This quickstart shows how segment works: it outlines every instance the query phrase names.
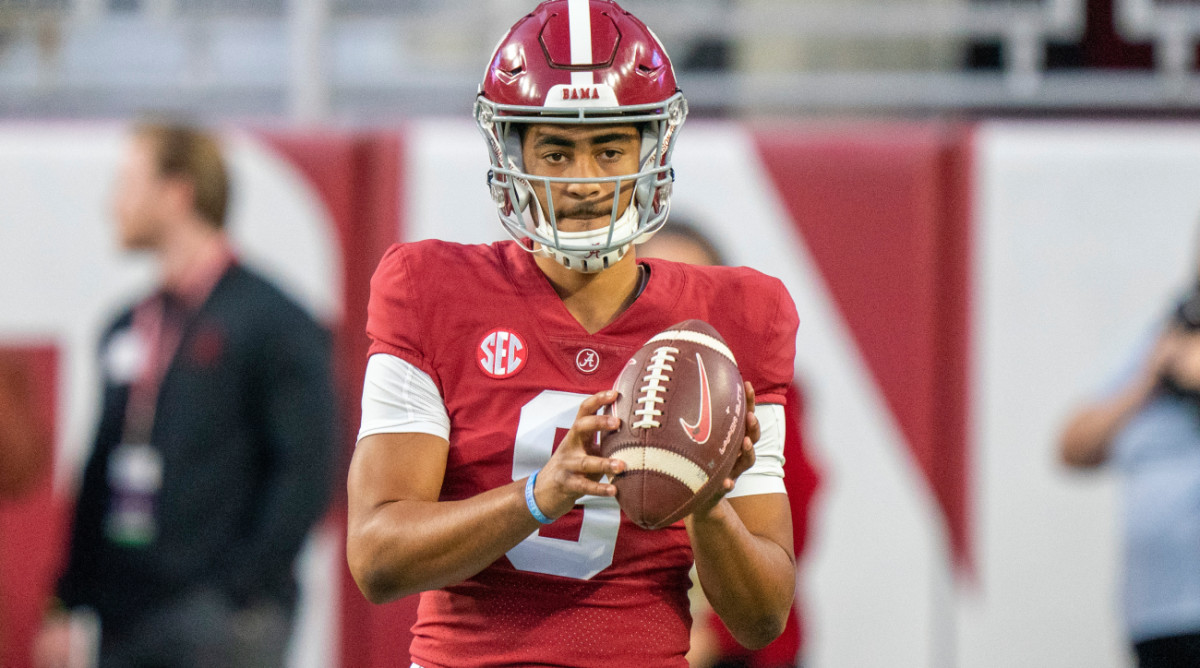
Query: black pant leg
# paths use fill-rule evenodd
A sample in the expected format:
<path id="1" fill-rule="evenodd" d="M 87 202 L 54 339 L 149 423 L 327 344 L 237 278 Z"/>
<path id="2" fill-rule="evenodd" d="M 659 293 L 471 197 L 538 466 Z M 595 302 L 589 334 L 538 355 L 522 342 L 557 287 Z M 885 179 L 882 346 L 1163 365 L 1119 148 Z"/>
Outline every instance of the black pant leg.
<path id="1" fill-rule="evenodd" d="M 1140 642 L 1135 644 L 1135 649 L 1138 659 L 1138 668 L 1195 668 L 1200 667 L 1200 632 L 1187 634 L 1163 637 Z"/>
<path id="2" fill-rule="evenodd" d="M 117 635 L 103 634 L 100 648 L 99 668 L 191 668 L 199 666 L 229 666 L 231 662 L 232 609 L 221 595 L 211 590 L 199 590 L 146 614 L 143 618 Z"/>

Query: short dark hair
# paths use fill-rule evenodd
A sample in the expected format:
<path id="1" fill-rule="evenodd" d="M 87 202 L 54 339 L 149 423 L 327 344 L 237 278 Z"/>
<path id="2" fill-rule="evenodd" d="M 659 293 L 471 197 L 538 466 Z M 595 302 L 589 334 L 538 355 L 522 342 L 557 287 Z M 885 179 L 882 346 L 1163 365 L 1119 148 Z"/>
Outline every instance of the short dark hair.
<path id="1" fill-rule="evenodd" d="M 144 121 L 137 124 L 134 129 L 135 136 L 152 141 L 156 167 L 160 176 L 185 179 L 192 185 L 194 193 L 193 206 L 198 215 L 218 230 L 225 227 L 230 188 L 228 174 L 219 142 L 213 134 L 198 127 L 179 122 L 163 121 Z"/>

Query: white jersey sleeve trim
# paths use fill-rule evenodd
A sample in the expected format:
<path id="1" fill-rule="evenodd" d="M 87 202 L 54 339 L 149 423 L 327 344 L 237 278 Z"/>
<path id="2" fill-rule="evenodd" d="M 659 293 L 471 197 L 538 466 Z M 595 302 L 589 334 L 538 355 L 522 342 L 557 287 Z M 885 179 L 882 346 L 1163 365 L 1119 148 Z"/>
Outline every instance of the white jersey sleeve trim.
<path id="1" fill-rule="evenodd" d="M 384 433 L 426 433 L 449 440 L 450 424 L 448 413 L 436 385 L 430 376 L 412 364 L 396 356 L 376 353 L 369 358 L 365 376 L 362 398 L 362 418 L 358 440 L 370 435 Z"/>
<path id="2" fill-rule="evenodd" d="M 783 478 L 785 420 L 783 406 L 778 404 L 761 404 L 755 406 L 755 413 L 760 425 L 760 437 L 755 445 L 756 463 L 738 478 L 733 489 L 725 497 L 730 498 L 753 495 L 777 493 L 786 493 Z"/>

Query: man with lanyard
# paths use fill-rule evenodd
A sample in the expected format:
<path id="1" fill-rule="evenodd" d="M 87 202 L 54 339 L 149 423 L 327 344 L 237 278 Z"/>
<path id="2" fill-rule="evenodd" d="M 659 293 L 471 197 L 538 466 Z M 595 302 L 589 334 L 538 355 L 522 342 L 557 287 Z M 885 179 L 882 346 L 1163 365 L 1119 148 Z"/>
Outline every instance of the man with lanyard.
<path id="1" fill-rule="evenodd" d="M 72 626 L 78 610 L 91 609 L 100 621 L 99 664 L 102 668 L 145 666 L 283 666 L 296 596 L 292 564 L 311 526 L 321 516 L 328 496 L 333 437 L 329 336 L 321 326 L 271 284 L 235 259 L 224 230 L 229 179 L 215 138 L 187 126 L 147 124 L 136 128 L 118 180 L 115 211 L 122 248 L 153 253 L 161 270 L 161 289 L 119 316 L 100 341 L 104 390 L 100 422 L 78 495 L 67 561 L 35 650 L 38 668 L 75 668 L 82 658 L 72 651 Z"/>

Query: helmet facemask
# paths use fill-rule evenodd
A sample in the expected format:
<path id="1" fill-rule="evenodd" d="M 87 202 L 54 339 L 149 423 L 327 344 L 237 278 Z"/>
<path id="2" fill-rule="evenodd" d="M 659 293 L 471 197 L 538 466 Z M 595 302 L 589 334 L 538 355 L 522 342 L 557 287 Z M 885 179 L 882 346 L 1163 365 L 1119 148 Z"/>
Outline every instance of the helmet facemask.
<path id="1" fill-rule="evenodd" d="M 671 162 L 674 136 L 686 118 L 687 106 L 683 96 L 677 92 L 665 102 L 611 107 L 555 108 L 497 104 L 480 95 L 475 106 L 476 121 L 488 144 L 491 167 L 488 176 L 489 188 L 505 230 L 516 240 L 530 239 L 537 244 L 535 249 L 573 270 L 588 273 L 599 272 L 623 258 L 632 244 L 646 240 L 666 222 L 674 174 Z M 576 178 L 536 176 L 525 171 L 521 149 L 522 127 L 536 124 L 590 125 L 633 124 L 641 127 L 639 170 L 634 174 L 593 178 Z M 581 232 L 562 232 L 557 227 L 552 185 L 571 183 L 613 184 L 613 204 L 608 226 Z M 622 191 L 631 188 L 633 193 L 628 206 L 622 212 L 620 205 Z M 539 202 L 544 203 L 549 215 L 543 215 Z"/>

